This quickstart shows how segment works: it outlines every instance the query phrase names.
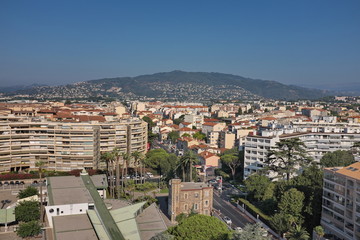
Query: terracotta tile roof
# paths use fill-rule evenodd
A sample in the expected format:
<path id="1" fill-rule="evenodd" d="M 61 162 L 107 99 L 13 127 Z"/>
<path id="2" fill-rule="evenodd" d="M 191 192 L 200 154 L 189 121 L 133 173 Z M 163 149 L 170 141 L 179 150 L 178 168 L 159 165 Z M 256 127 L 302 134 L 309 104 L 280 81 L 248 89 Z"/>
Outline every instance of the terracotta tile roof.
<path id="1" fill-rule="evenodd" d="M 208 118 L 204 118 L 204 122 L 217 122 L 220 120 L 216 119 Z"/>
<path id="2" fill-rule="evenodd" d="M 106 112 L 101 114 L 104 116 L 116 116 L 117 114 L 113 112 Z"/>
<path id="3" fill-rule="evenodd" d="M 204 158 L 209 158 L 210 157 L 217 156 L 217 155 L 208 151 L 204 151 L 199 154 L 199 155 Z"/>
<path id="4" fill-rule="evenodd" d="M 179 131 L 188 131 L 194 132 L 198 131 L 190 128 L 184 127 L 185 128 L 180 128 Z"/>
<path id="5" fill-rule="evenodd" d="M 356 163 L 350 165 L 346 167 L 344 167 L 336 171 L 336 172 L 344 175 L 355 179 L 360 180 L 360 162 L 356 162 Z M 331 168 L 326 168 L 329 169 Z"/>
<path id="6" fill-rule="evenodd" d="M 272 120 L 276 120 L 276 118 L 272 117 L 263 117 L 265 118 L 260 118 L 260 120 L 266 120 L 271 121 Z"/>

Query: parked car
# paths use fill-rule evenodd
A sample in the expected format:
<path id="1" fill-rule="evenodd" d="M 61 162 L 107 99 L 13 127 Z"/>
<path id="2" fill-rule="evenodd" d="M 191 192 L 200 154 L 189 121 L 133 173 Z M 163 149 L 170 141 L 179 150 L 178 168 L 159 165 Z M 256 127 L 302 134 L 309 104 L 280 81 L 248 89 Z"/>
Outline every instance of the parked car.
<path id="1" fill-rule="evenodd" d="M 20 184 L 23 185 L 26 183 L 24 181 L 20 181 Z"/>
<path id="2" fill-rule="evenodd" d="M 9 185 L 9 183 L 10 182 L 6 181 L 4 183 L 5 186 Z"/>
<path id="3" fill-rule="evenodd" d="M 10 185 L 15 185 L 15 182 L 14 181 L 10 181 Z"/>
<path id="4" fill-rule="evenodd" d="M 235 227 L 234 230 L 238 232 L 240 232 L 244 230 L 240 227 Z"/>
<path id="5" fill-rule="evenodd" d="M 232 223 L 232 221 L 229 217 L 225 216 L 224 215 L 223 219 L 226 224 L 231 225 Z"/>
<path id="6" fill-rule="evenodd" d="M 15 181 L 15 185 L 19 185 L 21 183 L 19 181 Z"/>
<path id="7" fill-rule="evenodd" d="M 147 172 L 146 175 L 147 176 L 150 178 L 153 178 L 154 177 L 152 173 L 151 172 Z"/>

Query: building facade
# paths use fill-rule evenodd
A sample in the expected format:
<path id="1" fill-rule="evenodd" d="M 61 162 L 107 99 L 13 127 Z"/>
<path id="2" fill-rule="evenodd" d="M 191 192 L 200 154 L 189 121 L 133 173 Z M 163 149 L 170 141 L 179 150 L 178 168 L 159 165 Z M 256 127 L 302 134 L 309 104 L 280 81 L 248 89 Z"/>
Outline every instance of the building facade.
<path id="1" fill-rule="evenodd" d="M 340 150 L 350 150 L 355 142 L 360 142 L 360 134 L 356 132 L 297 132 L 293 133 L 289 133 L 274 135 L 263 134 L 263 136 L 254 135 L 246 137 L 244 157 L 245 158 L 244 165 L 244 176 L 246 177 L 264 167 L 264 162 L 266 159 L 268 150 L 274 148 L 281 139 L 298 138 L 305 144 L 305 149 L 308 155 L 318 162 L 319 162 L 323 155 L 329 152 Z"/>
<path id="2" fill-rule="evenodd" d="M 322 211 L 321 224 L 327 234 L 331 234 L 335 239 L 350 240 L 360 240 L 360 161 L 347 167 L 337 167 L 324 169 L 323 201 L 322 206 Z"/>
<path id="3" fill-rule="evenodd" d="M 39 161 L 45 162 L 44 168 L 48 170 L 61 171 L 69 171 L 75 169 L 94 169 L 100 167 L 100 157 L 101 153 L 111 151 L 116 148 L 123 152 L 131 153 L 137 151 L 145 153 L 147 148 L 147 124 L 139 119 L 133 119 L 110 122 L 97 122 L 93 121 L 85 122 L 63 122 L 48 121 L 43 119 L 39 120 L 19 118 L 11 121 L 4 121 L 0 122 L 0 172 L 31 170 L 36 169 L 35 163 Z"/>
<path id="4" fill-rule="evenodd" d="M 212 208 L 213 204 L 213 187 L 205 183 L 183 182 L 179 179 L 171 179 L 170 182 L 169 196 L 168 205 L 168 212 L 172 222 L 175 222 L 176 216 L 182 213 L 188 214 L 193 211 L 202 214 L 207 215 L 211 215 Z"/>

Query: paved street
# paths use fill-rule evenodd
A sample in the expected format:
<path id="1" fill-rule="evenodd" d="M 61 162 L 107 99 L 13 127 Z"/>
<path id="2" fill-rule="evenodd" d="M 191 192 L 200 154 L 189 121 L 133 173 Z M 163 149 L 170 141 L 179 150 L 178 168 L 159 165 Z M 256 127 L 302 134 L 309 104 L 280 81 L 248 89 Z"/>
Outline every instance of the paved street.
<path id="1" fill-rule="evenodd" d="M 217 210 L 219 210 L 223 217 L 224 216 L 228 216 L 232 221 L 232 227 L 242 227 L 242 228 L 248 223 L 253 223 L 253 221 L 252 221 L 238 209 L 230 203 L 229 202 L 224 200 L 218 196 L 218 193 L 214 193 L 213 203 L 213 207 Z"/>

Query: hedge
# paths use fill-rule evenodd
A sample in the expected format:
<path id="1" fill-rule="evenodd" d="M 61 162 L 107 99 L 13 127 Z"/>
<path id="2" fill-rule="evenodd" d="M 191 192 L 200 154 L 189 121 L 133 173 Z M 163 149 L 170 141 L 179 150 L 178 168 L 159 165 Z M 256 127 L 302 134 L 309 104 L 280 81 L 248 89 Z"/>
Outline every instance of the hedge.
<path id="1" fill-rule="evenodd" d="M 242 202 L 246 207 L 246 210 L 254 216 L 256 218 L 258 214 L 261 221 L 262 220 L 266 225 L 270 226 L 270 223 L 271 217 L 265 214 L 259 209 L 247 200 L 242 198 L 240 198 L 238 199 L 240 206 Z"/>

